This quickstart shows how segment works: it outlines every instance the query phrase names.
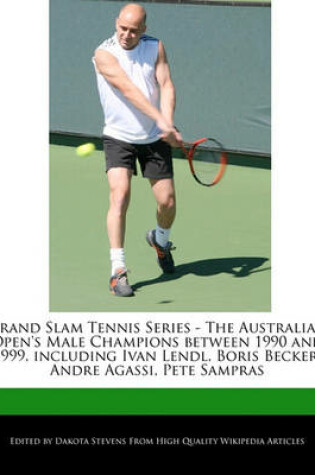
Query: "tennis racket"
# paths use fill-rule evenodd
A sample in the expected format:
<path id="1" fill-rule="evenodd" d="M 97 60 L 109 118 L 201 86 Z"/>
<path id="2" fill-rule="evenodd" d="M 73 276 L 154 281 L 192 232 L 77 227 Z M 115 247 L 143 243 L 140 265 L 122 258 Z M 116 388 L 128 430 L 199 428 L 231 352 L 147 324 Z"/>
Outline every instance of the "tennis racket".
<path id="1" fill-rule="evenodd" d="M 182 149 L 189 163 L 190 170 L 195 180 L 201 185 L 210 187 L 218 183 L 221 179 L 225 171 L 227 163 L 227 155 L 219 141 L 212 138 L 202 138 L 193 142 L 183 142 Z"/>

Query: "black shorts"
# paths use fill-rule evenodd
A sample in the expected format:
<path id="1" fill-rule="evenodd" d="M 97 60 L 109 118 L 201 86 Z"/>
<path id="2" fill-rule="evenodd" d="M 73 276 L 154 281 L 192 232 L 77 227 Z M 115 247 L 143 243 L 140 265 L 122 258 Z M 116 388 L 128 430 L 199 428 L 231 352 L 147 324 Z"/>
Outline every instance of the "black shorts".
<path id="1" fill-rule="evenodd" d="M 161 140 L 148 144 L 132 144 L 121 141 L 108 136 L 103 136 L 103 141 L 106 160 L 106 173 L 110 168 L 121 167 L 131 169 L 136 176 L 137 174 L 137 169 L 136 160 L 138 159 L 141 169 L 143 177 L 152 179 L 173 178 L 173 170 L 171 148 L 169 144 Z"/>

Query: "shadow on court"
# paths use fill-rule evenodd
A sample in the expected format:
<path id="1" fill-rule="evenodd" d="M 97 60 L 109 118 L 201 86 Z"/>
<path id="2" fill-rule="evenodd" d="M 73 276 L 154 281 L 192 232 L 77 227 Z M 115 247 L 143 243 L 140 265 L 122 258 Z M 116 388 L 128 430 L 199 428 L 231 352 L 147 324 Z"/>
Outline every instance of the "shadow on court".
<path id="1" fill-rule="evenodd" d="M 269 259 L 262 257 L 236 257 L 234 258 L 225 258 L 201 260 L 178 265 L 175 270 L 175 274 L 163 274 L 156 278 L 135 283 L 132 287 L 136 291 L 146 286 L 168 281 L 177 280 L 189 274 L 194 274 L 201 277 L 210 277 L 218 274 L 225 273 L 230 274 L 235 278 L 247 277 L 254 273 L 270 270 L 270 267 L 259 269 Z"/>

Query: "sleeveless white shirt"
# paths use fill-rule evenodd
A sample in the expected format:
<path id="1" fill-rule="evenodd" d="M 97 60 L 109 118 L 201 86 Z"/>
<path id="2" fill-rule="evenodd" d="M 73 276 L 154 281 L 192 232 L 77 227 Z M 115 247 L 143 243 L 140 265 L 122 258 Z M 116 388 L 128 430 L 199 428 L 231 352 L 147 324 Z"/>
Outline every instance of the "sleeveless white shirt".
<path id="1" fill-rule="evenodd" d="M 103 133 L 109 136 L 129 143 L 140 144 L 152 143 L 159 140 L 160 129 L 156 125 L 155 121 L 144 114 L 129 102 L 118 89 L 113 86 L 96 69 L 97 81 L 101 104 L 104 112 L 105 122 Z M 116 34 L 103 42 L 98 48 L 107 51 L 114 56 L 118 60 L 120 65 L 131 80 L 141 91 L 153 106 L 159 109 L 159 89 L 155 74 L 155 66 L 158 55 L 158 39 L 142 35 L 138 44 L 133 50 L 126 50 L 121 47 Z"/>

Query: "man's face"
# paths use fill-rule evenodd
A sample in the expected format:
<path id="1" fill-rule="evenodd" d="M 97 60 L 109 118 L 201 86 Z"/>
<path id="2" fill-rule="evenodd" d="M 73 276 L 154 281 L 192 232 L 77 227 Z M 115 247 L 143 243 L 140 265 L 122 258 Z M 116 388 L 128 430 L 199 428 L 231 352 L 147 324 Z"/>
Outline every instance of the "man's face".
<path id="1" fill-rule="evenodd" d="M 145 32 L 146 28 L 142 21 L 137 19 L 127 18 L 122 18 L 116 19 L 116 28 L 118 40 L 121 47 L 126 50 L 130 50 L 136 47 L 140 39 L 141 35 Z"/>

